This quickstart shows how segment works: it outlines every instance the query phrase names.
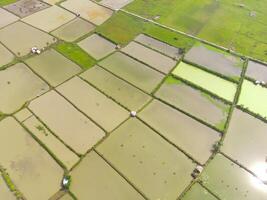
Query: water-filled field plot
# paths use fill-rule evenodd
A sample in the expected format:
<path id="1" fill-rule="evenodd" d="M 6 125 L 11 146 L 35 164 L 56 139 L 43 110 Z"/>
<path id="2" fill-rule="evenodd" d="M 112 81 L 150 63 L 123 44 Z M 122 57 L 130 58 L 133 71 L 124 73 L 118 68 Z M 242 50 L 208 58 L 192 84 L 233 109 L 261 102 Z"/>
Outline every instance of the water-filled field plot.
<path id="1" fill-rule="evenodd" d="M 72 180 L 72 184 L 70 190 L 80 199 L 110 199 L 123 200 L 127 199 L 132 200 L 144 200 L 144 198 L 130 185 L 108 164 L 96 153 L 93 151 L 86 155 L 85 157 L 77 167 L 71 172 Z"/>
<path id="2" fill-rule="evenodd" d="M 15 57 L 8 49 L 1 44 L 0 45 L 0 69 L 1 67 L 1 66 L 5 65 L 12 61 Z"/>
<path id="3" fill-rule="evenodd" d="M 20 0 L 16 2 L 15 3 L 4 6 L 4 8 L 18 16 L 22 18 L 23 17 L 27 17 L 25 16 L 31 15 L 36 12 L 40 11 L 49 7 L 49 5 L 41 1 L 37 0 Z"/>
<path id="4" fill-rule="evenodd" d="M 19 57 L 24 56 L 30 53 L 31 52 L 31 48 L 35 46 L 41 49 L 50 45 L 57 41 L 56 40 L 56 39 L 51 36 L 50 35 L 22 22 L 16 22 L 0 30 L 0 41 L 6 46 L 15 54 Z M 18 36 L 19 33 L 19 38 Z"/>
<path id="5" fill-rule="evenodd" d="M 162 80 L 164 78 L 163 74 L 160 73 L 137 61 L 130 57 L 123 54 L 119 52 L 116 52 L 116 53 L 110 56 L 99 63 L 99 65 L 118 76 L 127 81 L 146 92 L 151 93 L 157 86 Z"/>
<path id="6" fill-rule="evenodd" d="M 199 43 L 196 44 L 196 45 L 187 52 L 184 58 L 186 60 L 204 67 L 210 70 L 231 78 L 234 79 L 238 80 L 240 76 L 242 71 L 243 63 L 242 59 L 238 57 L 236 57 L 223 51 L 210 46 Z"/>
<path id="7" fill-rule="evenodd" d="M 125 6 L 134 0 L 101 0 L 100 3 L 115 10 L 119 9 Z"/>
<path id="8" fill-rule="evenodd" d="M 147 64 L 153 68 L 159 71 L 167 74 L 176 64 L 176 61 L 157 52 L 143 46 L 135 42 L 130 42 L 126 47 L 122 49 L 122 51 L 138 60 Z"/>
<path id="9" fill-rule="evenodd" d="M 153 100 L 149 105 L 145 107 L 139 115 L 140 118 L 160 133 L 161 135 L 187 153 L 194 159 L 199 163 L 204 164 L 208 160 L 212 153 L 213 145 L 220 140 L 220 134 L 217 132 L 204 125 L 189 117 L 175 109 L 157 100 Z"/>
<path id="10" fill-rule="evenodd" d="M 67 145 L 74 149 L 78 153 L 83 154 L 92 147 L 105 135 L 104 132 L 85 116 L 80 112 L 61 96 L 54 91 L 51 91 L 31 102 L 29 107 L 54 133 Z"/>
<path id="11" fill-rule="evenodd" d="M 0 28 L 1 28 L 18 20 L 20 18 L 18 17 L 17 16 L 12 14 L 13 13 L 10 13 L 7 11 L 1 8 L 0 9 L 0 20 L 1 18 L 0 24 Z"/>
<path id="12" fill-rule="evenodd" d="M 57 90 L 58 91 L 88 116 L 107 131 L 111 131 L 115 128 L 126 119 L 129 115 L 128 111 L 123 108 L 90 85 L 81 79 L 76 77 L 58 87 Z"/>
<path id="13" fill-rule="evenodd" d="M 57 6 L 51 6 L 51 7 L 31 15 L 27 17 L 22 19 L 25 22 L 31 25 L 47 32 L 49 32 L 53 30 L 66 23 L 75 18 L 75 15 Z"/>
<path id="14" fill-rule="evenodd" d="M 49 89 L 48 85 L 37 76 L 28 68 L 23 63 L 19 63 L 6 69 L 0 72 L 0 89 L 1 93 L 0 104 L 0 111 L 4 113 L 9 114 L 14 112 L 19 109 L 28 101 L 40 95 L 45 92 Z"/>
<path id="15" fill-rule="evenodd" d="M 150 199 L 162 198 L 163 196 L 167 199 L 175 199 L 182 192 L 192 179 L 190 175 L 195 166 L 196 165 L 181 152 L 164 140 L 154 131 L 137 119 L 130 119 L 117 129 L 102 143 L 97 147 L 97 151 L 105 157 L 110 162 L 136 186 L 141 191 Z"/>
<path id="16" fill-rule="evenodd" d="M 185 195 L 182 199 L 183 200 L 197 200 L 201 199 L 206 200 L 217 200 L 217 198 L 211 194 L 203 187 L 198 183 L 195 183 Z"/>
<path id="17" fill-rule="evenodd" d="M 175 69 L 172 73 L 176 76 L 177 76 L 191 83 L 216 95 L 230 102 L 232 102 L 234 99 L 237 87 L 235 83 L 228 81 L 222 78 L 202 70 L 198 68 L 188 64 L 181 62 Z"/>
<path id="18" fill-rule="evenodd" d="M 27 65 L 47 81 L 50 85 L 55 86 L 65 81 L 69 78 L 73 76 L 81 71 L 81 68 L 77 65 L 56 51 L 52 49 L 51 49 L 47 51 L 38 56 L 31 57 L 30 59 L 26 60 Z"/>
<path id="19" fill-rule="evenodd" d="M 187 85 L 181 81 L 175 79 L 169 76 L 163 84 L 155 94 L 155 96 L 183 111 L 215 127 L 220 130 L 224 130 L 225 124 L 227 120 L 228 114 L 230 109 L 230 105 L 228 105 L 217 99 L 201 91 L 193 88 Z"/>
<path id="20" fill-rule="evenodd" d="M 267 96 L 267 88 L 264 87 L 260 85 L 255 85 L 254 83 L 247 80 L 244 80 L 243 85 L 242 83 L 241 93 L 239 97 L 238 104 L 239 105 L 244 108 L 247 109 L 252 112 L 259 115 L 264 118 L 266 118 L 267 116 L 267 108 L 266 104 Z"/>
<path id="21" fill-rule="evenodd" d="M 5 168 L 10 175 L 11 179 L 14 183 L 20 190 L 27 199 L 36 199 L 45 200 L 49 199 L 52 195 L 60 189 L 60 182 L 63 176 L 63 170 L 43 148 L 32 138 L 30 134 L 26 132 L 20 124 L 12 117 L 9 117 L 0 122 L 0 131 L 1 135 L 0 146 L 0 155 L 1 163 Z"/>
<path id="22" fill-rule="evenodd" d="M 78 14 L 83 18 L 93 23 L 93 24 L 100 25 L 105 22 L 108 18 L 110 18 L 113 12 L 113 11 L 109 9 L 99 5 L 91 1 L 85 0 L 68 0 L 61 3 L 62 8 L 63 7 L 66 8 L 66 9 Z"/>
<path id="23" fill-rule="evenodd" d="M 267 125 L 263 122 L 250 115 L 239 110 L 235 109 L 227 132 L 227 136 L 224 142 L 223 146 L 221 150 L 229 156 L 235 160 L 240 163 L 255 174 L 264 181 L 267 181 L 267 174 L 265 170 L 267 149 L 266 147 L 267 133 L 266 135 L 267 129 Z"/>
<path id="24" fill-rule="evenodd" d="M 251 79 L 255 81 L 263 81 L 266 85 L 267 81 L 267 67 L 266 65 L 251 61 L 250 62 L 249 60 L 247 69 L 246 74 L 246 76 Z"/>
<path id="25" fill-rule="evenodd" d="M 115 49 L 116 45 L 102 37 L 96 34 L 94 34 L 90 36 L 79 42 L 78 45 L 83 49 L 89 54 L 93 57 L 98 60 L 106 56 L 114 51 L 115 51 Z"/>
<path id="26" fill-rule="evenodd" d="M 31 117 L 33 115 L 29 110 L 28 108 L 24 108 L 20 110 L 14 114 L 14 116 L 19 122 L 23 122 L 27 119 Z"/>
<path id="27" fill-rule="evenodd" d="M 240 199 L 238 200 L 256 199 L 263 200 L 267 198 L 266 188 L 267 186 L 258 180 L 252 175 L 219 153 L 208 165 L 201 175 L 201 180 L 204 186 L 210 190 L 217 196 L 221 199 Z"/>
<path id="28" fill-rule="evenodd" d="M 135 110 L 134 111 L 138 110 L 146 104 L 151 98 L 150 96 L 126 82 L 120 79 L 114 75 L 109 72 L 98 66 L 94 66 L 94 67 L 88 70 L 82 74 L 80 75 L 83 79 L 87 81 L 103 92 L 108 96 L 109 96 L 122 105 L 126 107 L 131 110 Z"/>
<path id="29" fill-rule="evenodd" d="M 80 18 L 77 18 L 60 27 L 51 33 L 55 36 L 63 40 L 68 42 L 72 42 L 78 39 L 84 35 L 92 31 L 95 27 L 94 25 Z"/>

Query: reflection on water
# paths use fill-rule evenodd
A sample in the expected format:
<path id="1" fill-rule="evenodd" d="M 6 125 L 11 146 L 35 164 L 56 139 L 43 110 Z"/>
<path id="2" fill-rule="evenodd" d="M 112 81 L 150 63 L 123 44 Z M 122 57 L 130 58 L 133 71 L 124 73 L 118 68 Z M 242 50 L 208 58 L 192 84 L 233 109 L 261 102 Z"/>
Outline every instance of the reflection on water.
<path id="1" fill-rule="evenodd" d="M 267 194 L 267 185 L 265 184 L 263 184 L 267 182 L 267 163 L 262 162 L 258 162 L 260 163 L 256 163 L 252 168 L 252 171 L 255 173 L 258 178 L 252 176 L 251 181 L 253 186 L 256 188 L 266 192 Z"/>

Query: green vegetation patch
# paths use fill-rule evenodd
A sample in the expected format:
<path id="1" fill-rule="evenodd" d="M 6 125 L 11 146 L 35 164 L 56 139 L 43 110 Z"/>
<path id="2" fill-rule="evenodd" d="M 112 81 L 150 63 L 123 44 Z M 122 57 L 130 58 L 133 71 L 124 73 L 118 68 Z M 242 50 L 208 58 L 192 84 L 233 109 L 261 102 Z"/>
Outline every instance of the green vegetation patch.
<path id="1" fill-rule="evenodd" d="M 0 6 L 4 6 L 12 3 L 14 3 L 18 0 L 0 0 Z"/>
<path id="2" fill-rule="evenodd" d="M 62 42 L 63 43 L 59 43 L 55 48 L 56 50 L 65 56 L 69 59 L 78 64 L 81 68 L 85 70 L 95 65 L 96 61 L 96 60 L 89 55 L 82 49 L 76 44 L 72 43 Z"/>

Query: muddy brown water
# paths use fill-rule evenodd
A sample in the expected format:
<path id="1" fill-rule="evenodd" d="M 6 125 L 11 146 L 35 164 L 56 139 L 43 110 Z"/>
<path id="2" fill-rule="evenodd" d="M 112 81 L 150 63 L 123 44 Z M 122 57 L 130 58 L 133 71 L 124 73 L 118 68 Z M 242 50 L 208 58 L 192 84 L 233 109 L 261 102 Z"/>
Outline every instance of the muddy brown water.
<path id="1" fill-rule="evenodd" d="M 216 142 L 220 140 L 220 134 L 217 132 L 202 124 L 180 112 L 161 102 L 157 100 L 153 100 L 138 116 L 156 130 L 173 143 L 186 152 L 190 155 L 201 164 L 205 164 L 205 163 L 211 155 L 213 146 Z"/>
<path id="2" fill-rule="evenodd" d="M 81 68 L 76 64 L 66 58 L 56 51 L 52 49 L 46 51 L 40 55 L 29 58 L 31 59 L 26 60 L 26 63 L 38 74 L 42 77 L 50 84 L 53 86 L 56 86 L 81 71 Z"/>
<path id="3" fill-rule="evenodd" d="M 162 72 L 166 74 L 169 73 L 172 68 L 176 65 L 176 61 L 159 53 L 141 45 L 135 42 L 131 42 L 124 48 L 121 50 L 124 52 L 140 61 L 141 61 Z"/>
<path id="4" fill-rule="evenodd" d="M 0 111 L 7 114 L 12 113 L 19 109 L 28 101 L 44 93 L 49 89 L 48 85 L 37 76 L 28 68 L 27 68 L 25 64 L 19 63 L 6 69 L 0 72 L 0 89 L 1 93 L 0 104 Z"/>
<path id="5" fill-rule="evenodd" d="M 98 66 L 94 66 L 94 67 L 88 70 L 82 74 L 80 76 L 84 79 L 89 82 L 102 91 L 107 95 L 111 97 L 121 104 L 128 108 L 128 109 L 136 111 L 138 110 L 148 102 L 151 98 L 151 97 L 140 90 L 136 88 L 124 81 L 118 78 L 112 74 Z"/>
<path id="6" fill-rule="evenodd" d="M 249 61 L 246 73 L 246 76 L 251 78 L 255 80 L 261 81 L 265 81 L 263 82 L 267 83 L 267 66 L 262 64 L 251 61 Z"/>
<path id="7" fill-rule="evenodd" d="M 134 85 L 139 88 L 149 93 L 151 93 L 157 86 L 162 80 L 164 77 L 164 75 L 135 60 L 119 52 L 117 52 L 100 62 L 99 65 L 110 71 L 125 80 L 126 80 Z"/>
<path id="8" fill-rule="evenodd" d="M 131 182 L 150 199 L 174 199 L 178 197 L 192 179 L 190 175 L 195 166 L 186 156 L 166 141 L 151 129 L 135 118 L 131 118 L 117 129 L 102 143 L 97 147 L 97 151 L 101 153 L 112 165 L 127 177 L 130 182 Z"/>
<path id="9" fill-rule="evenodd" d="M 36 199 L 45 200 L 49 199 L 52 195 L 60 189 L 60 183 L 62 179 L 63 175 L 63 170 L 47 152 L 32 138 L 30 134 L 26 132 L 20 124 L 12 117 L 8 117 L 0 122 L 0 133 L 1 137 L 0 144 L 0 161 L 1 163 L 7 171 L 11 178 L 11 179 L 27 199 Z"/>
<path id="10" fill-rule="evenodd" d="M 198 45 L 200 46 L 195 46 L 191 48 L 187 54 L 185 55 L 184 59 L 197 64 L 205 67 L 211 70 L 230 77 L 240 77 L 240 76 L 242 69 L 242 63 L 241 58 L 232 56 L 232 55 L 224 53 L 225 52 L 214 51 L 208 48 L 204 45 Z"/>
<path id="11" fill-rule="evenodd" d="M 104 132 L 85 116 L 76 109 L 59 94 L 52 90 L 44 95 L 35 100 L 30 103 L 29 108 L 60 138 L 68 145 L 73 148 L 77 152 L 83 154 L 89 149 L 91 148 L 105 135 Z"/>
<path id="12" fill-rule="evenodd" d="M 0 30 L 0 41 L 6 46 L 15 54 L 20 57 L 28 54 L 31 52 L 31 48 L 35 46 L 41 49 L 50 45 L 57 41 L 56 40 L 56 39 L 48 34 L 22 22 L 16 22 Z M 19 33 L 19 38 L 18 36 Z"/>
<path id="13" fill-rule="evenodd" d="M 61 3 L 61 6 L 75 13 L 79 13 L 81 17 L 97 25 L 101 25 L 103 23 L 109 18 L 110 18 L 113 12 L 109 9 L 99 5 L 91 1 L 85 0 L 68 0 Z"/>
<path id="14" fill-rule="evenodd" d="M 248 200 L 252 200 L 256 199 L 259 200 L 263 200 L 267 199 L 267 186 L 263 184 L 259 181 L 252 175 L 222 155 L 218 153 L 213 160 L 208 164 L 206 168 L 201 175 L 202 184 L 210 190 L 217 196 L 221 199 L 229 199 Z"/>
<path id="15" fill-rule="evenodd" d="M 98 60 L 102 58 L 115 51 L 115 44 L 114 44 L 102 37 L 96 34 L 94 34 L 90 36 L 79 42 L 78 45 L 83 49 L 89 54 L 93 57 Z"/>
<path id="16" fill-rule="evenodd" d="M 144 200 L 144 198 L 130 185 L 112 168 L 99 156 L 93 151 L 91 151 L 71 173 L 72 179 L 72 183 L 70 189 L 80 200 L 95 199 L 102 199 L 131 200 Z"/>
<path id="17" fill-rule="evenodd" d="M 227 119 L 230 106 L 225 104 L 221 101 L 214 98 L 208 95 L 181 82 L 177 83 L 175 82 L 173 83 L 165 82 L 156 93 L 155 95 L 159 98 L 180 109 L 218 128 L 223 131 Z"/>
<path id="18" fill-rule="evenodd" d="M 71 42 L 75 41 L 76 40 L 86 34 L 94 30 L 95 26 L 85 20 L 84 20 L 80 18 L 77 18 L 72 21 L 60 27 L 51 33 L 55 36 L 66 41 Z"/>
<path id="19" fill-rule="evenodd" d="M 70 101 L 81 110 L 94 121 L 102 127 L 108 132 L 112 130 L 125 120 L 129 116 L 129 112 L 125 109 L 106 96 L 83 80 L 80 78 L 76 77 L 63 84 L 58 87 L 57 90 Z"/>

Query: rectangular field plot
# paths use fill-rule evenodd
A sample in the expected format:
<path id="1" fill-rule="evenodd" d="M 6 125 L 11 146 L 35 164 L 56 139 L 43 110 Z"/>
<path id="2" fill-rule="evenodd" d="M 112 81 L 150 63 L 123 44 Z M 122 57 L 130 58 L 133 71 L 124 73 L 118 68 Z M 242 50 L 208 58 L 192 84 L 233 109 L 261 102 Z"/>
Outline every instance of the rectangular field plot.
<path id="1" fill-rule="evenodd" d="M 190 175 L 193 170 L 195 165 L 186 156 L 171 145 L 151 129 L 135 118 L 130 119 L 117 129 L 102 143 L 97 147 L 97 151 L 101 154 L 132 183 L 142 192 L 143 192 L 148 199 L 176 199 L 190 182 L 192 179 Z"/>
<path id="2" fill-rule="evenodd" d="M 26 62 L 33 70 L 47 81 L 50 85 L 55 86 L 56 86 L 81 71 L 81 68 L 73 62 L 69 60 L 65 57 L 56 51 L 52 49 L 46 51 L 40 55 L 38 56 L 31 57 L 30 59 L 26 60 Z"/>
<path id="3" fill-rule="evenodd" d="M 255 174 L 260 178 L 265 181 L 267 181 L 266 160 L 267 150 L 266 146 L 267 136 L 267 124 L 250 115 L 239 110 L 235 109 L 231 119 L 227 134 L 222 147 L 221 150 L 233 159 L 240 163 Z"/>
<path id="4" fill-rule="evenodd" d="M 247 69 L 246 74 L 246 76 L 254 80 L 263 81 L 264 81 L 266 85 L 267 81 L 267 66 L 263 64 L 258 63 L 251 61 L 250 62 L 249 60 Z"/>
<path id="5" fill-rule="evenodd" d="M 160 88 L 155 94 L 157 97 L 183 111 L 188 113 L 205 122 L 210 124 L 220 130 L 224 130 L 226 122 L 230 108 L 230 105 L 227 105 L 221 101 L 187 85 L 181 81 L 175 79 L 169 76 Z"/>
<path id="6" fill-rule="evenodd" d="M 121 53 L 117 52 L 99 63 L 100 66 L 104 67 L 104 68 L 120 77 L 146 92 L 151 93 L 157 86 L 162 80 L 164 78 L 163 74 L 160 73 L 137 61 Z"/>
<path id="7" fill-rule="evenodd" d="M 65 165 L 68 170 L 79 160 L 79 157 L 76 155 L 62 143 L 35 117 L 33 116 L 24 121 L 23 123 L 35 137 L 39 139 L 57 158 L 58 159 Z"/>
<path id="8" fill-rule="evenodd" d="M 149 47 L 150 48 L 158 51 L 168 56 L 173 58 L 177 58 L 181 57 L 181 54 L 179 52 L 179 48 L 177 48 L 161 41 L 155 39 L 146 35 L 142 34 L 139 34 L 134 40 L 144 45 Z"/>
<path id="9" fill-rule="evenodd" d="M 61 3 L 61 6 L 75 13 L 80 14 L 81 17 L 93 23 L 93 24 L 100 25 L 105 22 L 108 18 L 110 18 L 113 12 L 109 9 L 99 5 L 91 1 L 87 0 L 68 0 Z"/>
<path id="10" fill-rule="evenodd" d="M 118 78 L 112 74 L 98 66 L 96 66 L 79 75 L 84 79 L 98 88 L 102 91 L 107 95 L 114 99 L 122 105 L 126 107 L 131 110 L 137 111 L 138 110 L 148 102 L 151 98 L 151 97 L 140 90 L 136 88 L 124 81 Z"/>
<path id="11" fill-rule="evenodd" d="M 14 193 L 11 192 L 2 176 L 1 175 L 1 171 L 0 174 L 0 197 L 6 200 L 17 200 L 17 198 L 15 197 Z"/>
<path id="12" fill-rule="evenodd" d="M 115 10 L 119 9 L 125 6 L 134 0 L 101 0 L 100 3 L 111 8 Z"/>
<path id="13" fill-rule="evenodd" d="M 239 97 L 238 104 L 239 105 L 246 109 L 247 109 L 252 112 L 258 114 L 264 118 L 266 118 L 267 116 L 267 108 L 266 104 L 267 98 L 267 88 L 263 87 L 260 85 L 256 85 L 253 83 L 245 79 L 242 85 L 241 92 Z"/>
<path id="14" fill-rule="evenodd" d="M 28 101 L 44 93 L 49 89 L 48 85 L 37 76 L 29 69 L 23 63 L 19 63 L 6 69 L 0 72 L 0 89 L 1 93 L 0 104 L 0 111 L 4 113 L 8 114 L 12 113 L 17 110 L 21 107 Z"/>
<path id="15" fill-rule="evenodd" d="M 4 27 L 5 26 L 18 20 L 20 18 L 18 17 L 17 16 L 12 14 L 5 10 L 1 8 L 0 9 L 0 28 Z"/>
<path id="16" fill-rule="evenodd" d="M 181 200 L 219 200 L 211 194 L 204 188 L 198 183 L 195 183 L 190 189 L 190 190 L 186 192 L 186 193 Z"/>
<path id="17" fill-rule="evenodd" d="M 86 34 L 92 31 L 95 27 L 95 26 L 85 20 L 84 20 L 80 18 L 77 18 L 75 19 L 53 31 L 52 34 L 57 37 L 68 42 L 72 42 L 76 40 Z"/>
<path id="18" fill-rule="evenodd" d="M 196 85 L 197 86 L 202 88 L 228 101 L 232 102 L 234 99 L 237 87 L 237 85 L 220 77 L 214 75 L 200 69 L 188 64 L 181 62 L 175 69 L 173 72 L 174 75 L 186 80 Z"/>
<path id="19" fill-rule="evenodd" d="M 122 49 L 122 51 L 131 56 L 142 62 L 143 62 L 149 65 L 155 69 L 166 74 L 176 65 L 176 61 L 159 53 L 141 45 L 135 42 L 130 42 L 126 47 Z"/>
<path id="20" fill-rule="evenodd" d="M 20 57 L 29 54 L 31 50 L 31 48 L 35 46 L 41 49 L 48 46 L 53 43 L 57 40 L 51 36 L 50 35 L 22 22 L 16 22 L 0 30 L 0 41 L 6 46 L 15 54 Z M 19 33 L 19 38 L 18 36 Z"/>
<path id="21" fill-rule="evenodd" d="M 184 59 L 191 62 L 202 66 L 210 70 L 231 78 L 236 79 L 238 80 L 242 71 L 243 66 L 243 62 L 241 58 L 237 57 L 234 56 L 223 51 L 210 46 L 199 43 L 198 43 L 193 47 L 191 48 L 185 56 Z"/>
<path id="22" fill-rule="evenodd" d="M 0 45 L 0 68 L 4 65 L 5 65 L 12 61 L 15 57 L 8 49 L 1 44 Z"/>
<path id="23" fill-rule="evenodd" d="M 123 108 L 90 85 L 81 79 L 76 77 L 58 87 L 57 90 L 77 107 L 81 110 L 94 121 L 98 124 L 108 132 L 112 130 L 125 120 L 129 115 L 128 111 Z"/>
<path id="24" fill-rule="evenodd" d="M 87 150 L 91 148 L 105 135 L 103 131 L 92 122 L 85 116 L 77 110 L 67 101 L 61 96 L 54 91 L 51 91 L 33 101 L 32 101 L 29 107 L 55 134 L 69 146 L 77 152 L 81 154 L 85 154 Z"/>
<path id="25" fill-rule="evenodd" d="M 202 124 L 180 112 L 161 102 L 154 99 L 138 116 L 162 135 L 170 141 L 186 152 L 197 161 L 204 165 L 211 155 L 213 146 L 216 142 L 220 140 L 220 134 L 217 132 Z"/>
<path id="26" fill-rule="evenodd" d="M 49 32 L 53 30 L 66 23 L 75 18 L 75 15 L 57 6 L 52 6 L 44 10 L 38 12 L 27 17 L 22 19 L 25 22 L 31 25 L 47 32 Z"/>
<path id="27" fill-rule="evenodd" d="M 262 183 L 258 180 L 254 176 L 226 158 L 222 155 L 218 154 L 207 166 L 201 175 L 201 180 L 204 186 L 206 187 L 221 199 L 255 200 L 253 199 L 263 200 L 267 198 L 267 186 Z"/>
<path id="28" fill-rule="evenodd" d="M 45 200 L 49 199 L 52 195 L 60 189 L 60 183 L 62 179 L 63 175 L 63 170 L 43 148 L 32 138 L 30 134 L 26 132 L 23 128 L 14 118 L 8 117 L 0 122 L 0 133 L 1 137 L 0 144 L 0 161 L 7 171 L 11 178 L 11 179 L 27 199 L 32 199 Z M 1 194 L 1 188 L 0 191 Z"/>
<path id="29" fill-rule="evenodd" d="M 77 198 L 82 199 L 89 199 L 102 200 L 106 199 L 127 200 L 144 200 L 144 198 L 130 185 L 111 167 L 98 155 L 93 151 L 92 151 L 82 159 L 81 163 L 76 167 L 74 169 L 71 173 L 72 179 L 72 183 L 70 189 L 76 196 Z"/>

